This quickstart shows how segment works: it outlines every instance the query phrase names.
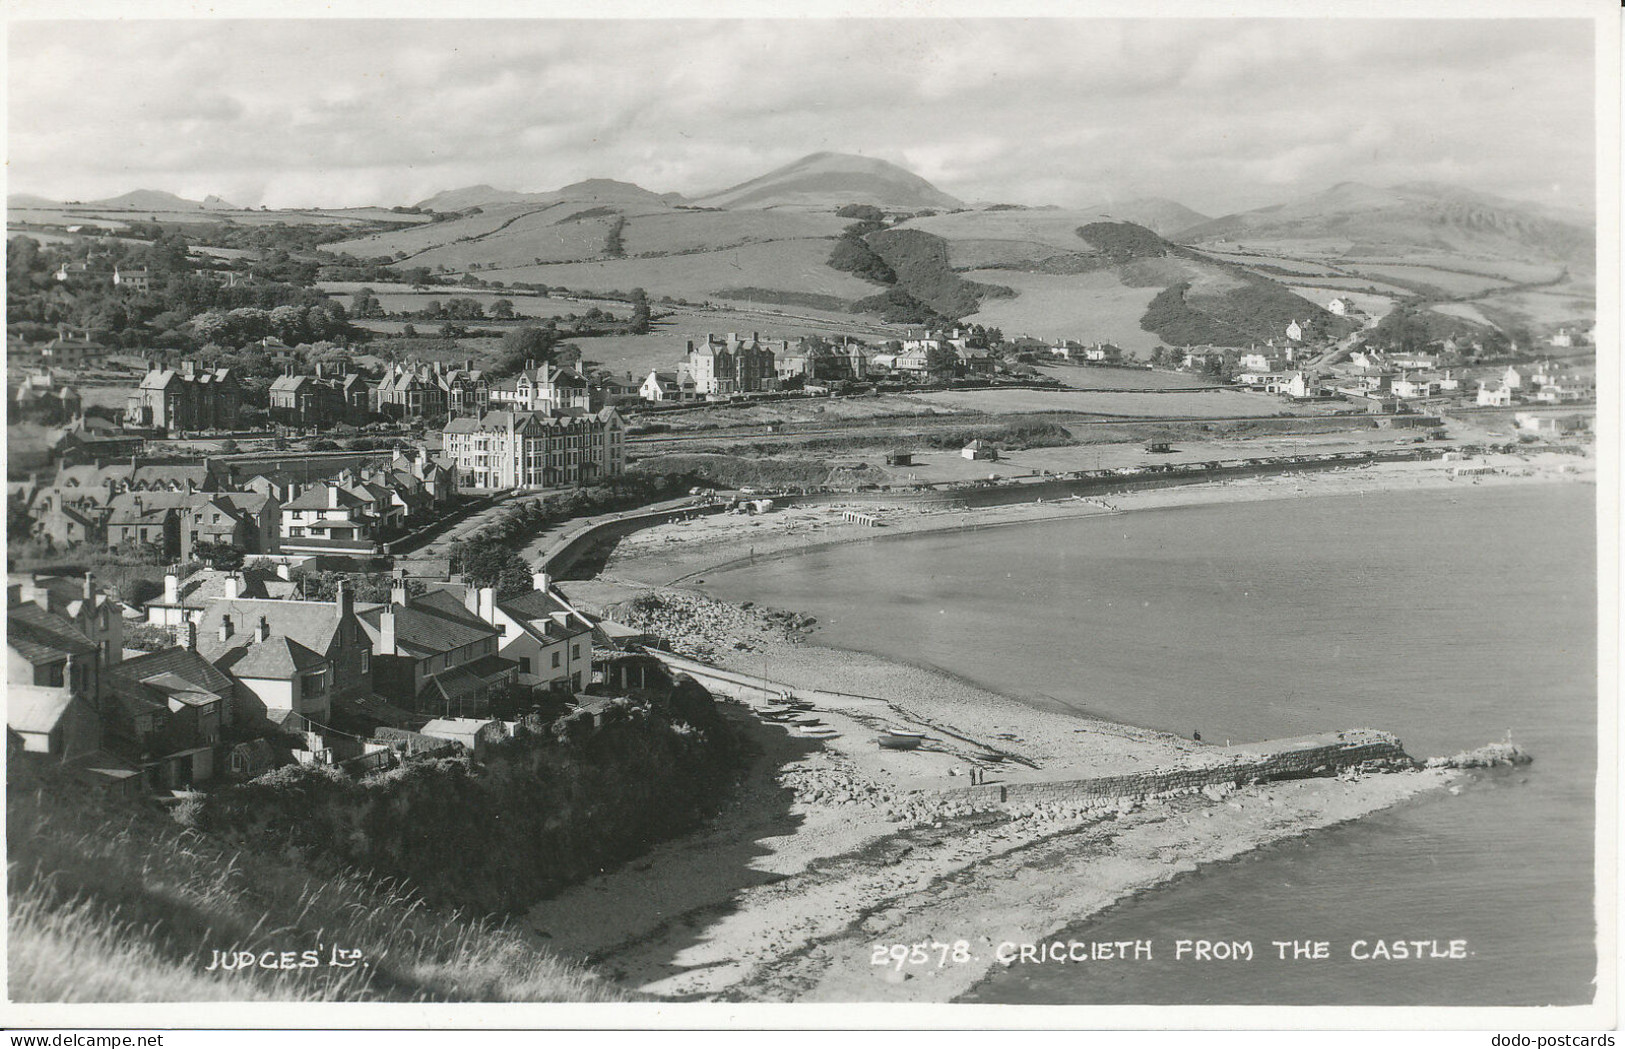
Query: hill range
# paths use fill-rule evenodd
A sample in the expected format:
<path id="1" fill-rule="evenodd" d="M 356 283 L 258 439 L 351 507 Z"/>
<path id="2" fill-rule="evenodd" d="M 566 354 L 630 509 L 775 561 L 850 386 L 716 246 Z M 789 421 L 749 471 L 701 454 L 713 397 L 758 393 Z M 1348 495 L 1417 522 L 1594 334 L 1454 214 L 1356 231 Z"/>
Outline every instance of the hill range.
<path id="1" fill-rule="evenodd" d="M 480 185 L 439 192 L 415 206 L 435 216 L 392 213 L 381 208 L 290 212 L 243 212 L 216 198 L 196 202 L 149 190 L 75 207 L 162 213 L 165 220 L 218 221 L 373 221 L 373 232 L 329 245 L 327 249 L 445 274 L 475 273 L 484 280 L 598 291 L 642 288 L 655 297 L 905 317 L 910 303 L 1015 334 L 1111 340 L 1133 350 L 1173 341 L 1244 343 L 1280 335 L 1285 319 L 1316 319 L 1332 296 L 1347 297 L 1378 316 L 1398 302 L 1416 302 L 1466 325 L 1546 324 L 1584 315 L 1594 301 L 1594 230 L 1548 209 L 1449 186 L 1421 182 L 1385 188 L 1349 183 L 1271 207 L 1213 218 L 1166 199 L 1150 197 L 1072 209 L 968 204 L 900 166 L 872 157 L 819 152 L 729 187 L 690 198 L 611 179 L 591 179 L 546 192 L 521 192 Z M 860 230 L 863 249 L 886 264 L 856 270 L 829 265 L 855 219 L 836 212 L 855 203 L 886 212 L 886 226 Z M 1168 324 L 1167 309 L 1178 288 L 1187 309 L 1213 320 Z M 14 221 L 37 209 L 71 208 L 37 198 L 8 198 Z"/>

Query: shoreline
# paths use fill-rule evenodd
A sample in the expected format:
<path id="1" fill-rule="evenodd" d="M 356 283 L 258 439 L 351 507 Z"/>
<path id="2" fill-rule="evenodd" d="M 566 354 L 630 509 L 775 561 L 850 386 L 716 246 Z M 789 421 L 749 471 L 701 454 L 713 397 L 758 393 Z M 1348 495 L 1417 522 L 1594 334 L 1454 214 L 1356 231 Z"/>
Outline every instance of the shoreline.
<path id="1" fill-rule="evenodd" d="M 967 783 L 973 766 L 993 784 L 1132 772 L 1173 765 L 1209 748 L 1169 733 L 1036 706 L 927 666 L 817 644 L 782 613 L 716 601 L 693 585 L 651 588 L 635 577 L 659 579 L 675 565 L 682 581 L 720 570 L 714 556 L 749 537 L 776 557 L 868 539 L 1104 515 L 1100 506 L 1056 514 L 1056 504 L 1018 504 L 980 510 L 917 514 L 883 537 L 859 526 L 823 528 L 807 513 L 770 543 L 761 521 L 718 518 L 710 530 L 670 524 L 622 542 L 599 580 L 563 584 L 568 594 L 602 606 L 653 589 L 677 643 L 738 674 L 763 675 L 815 704 L 813 713 L 831 738 L 804 738 L 795 728 L 756 717 L 748 703 L 763 700 L 761 687 L 737 686 L 730 715 L 761 750 L 736 798 L 704 829 L 536 907 L 529 922 L 567 955 L 585 957 L 629 989 L 665 1000 L 951 1002 L 990 977 L 996 944 L 1038 942 L 1170 879 L 1420 797 L 1438 800 L 1462 772 L 1434 769 L 1283 781 L 1149 799 L 1123 799 L 1104 811 L 1052 804 L 985 812 L 937 794 Z M 1473 483 L 1403 463 L 1397 469 L 1280 477 L 1108 495 L 1125 512 L 1232 501 L 1431 488 Z M 898 970 L 871 964 L 876 945 L 966 939 L 974 962 Z M 1505 456 L 1520 475 L 1484 477 L 1485 485 L 1577 481 L 1568 455 L 1521 475 L 1529 460 Z M 930 745 L 903 755 L 874 747 L 874 730 L 899 723 L 933 734 Z M 734 643 L 726 652 L 706 648 L 720 636 Z M 1032 767 L 989 755 L 1007 751 Z"/>
<path id="2" fill-rule="evenodd" d="M 844 503 L 796 507 L 742 520 L 725 515 L 651 529 L 620 539 L 597 578 L 646 586 L 698 585 L 697 578 L 756 562 L 837 547 L 852 542 L 886 542 L 923 534 L 973 530 L 1158 509 L 1311 496 L 1381 494 L 1407 490 L 1486 487 L 1535 483 L 1595 483 L 1595 458 L 1548 452 L 1524 455 L 1504 453 L 1477 456 L 1469 465 L 1510 471 L 1471 478 L 1452 476 L 1459 464 L 1440 460 L 1392 463 L 1102 492 L 1099 496 L 1001 504 L 978 508 L 920 508 L 888 500 L 883 493 L 855 495 Z M 850 507 L 876 512 L 884 523 L 879 529 L 837 521 L 841 510 Z M 752 553 L 742 557 L 736 552 L 740 543 L 751 545 Z M 707 548 L 728 550 L 728 556 L 717 558 Z"/>

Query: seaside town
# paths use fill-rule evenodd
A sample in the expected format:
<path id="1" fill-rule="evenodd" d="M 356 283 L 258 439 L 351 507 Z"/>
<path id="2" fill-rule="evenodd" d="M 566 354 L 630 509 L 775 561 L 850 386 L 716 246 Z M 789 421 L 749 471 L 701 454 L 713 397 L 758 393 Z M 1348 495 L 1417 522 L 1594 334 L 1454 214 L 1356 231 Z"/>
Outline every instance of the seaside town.
<path id="1" fill-rule="evenodd" d="M 107 197 L 137 176 L 18 178 L 8 200 L 6 269 L 8 994 L 13 1002 L 811 1003 L 1587 1005 L 1594 986 L 1587 792 L 1595 774 L 1595 504 L 1615 331 L 1598 314 L 1595 220 L 1483 177 L 1445 185 L 1411 171 L 1170 182 L 1166 197 L 970 170 L 916 153 L 728 152 L 719 146 L 673 190 L 624 158 L 550 159 L 523 181 L 488 157 L 340 188 L 331 156 L 289 190 L 208 168 Z M 1495 850 L 1512 834 L 1555 868 L 1512 871 Z M 1515 927 L 1550 964 L 1536 977 L 1508 961 Z"/>

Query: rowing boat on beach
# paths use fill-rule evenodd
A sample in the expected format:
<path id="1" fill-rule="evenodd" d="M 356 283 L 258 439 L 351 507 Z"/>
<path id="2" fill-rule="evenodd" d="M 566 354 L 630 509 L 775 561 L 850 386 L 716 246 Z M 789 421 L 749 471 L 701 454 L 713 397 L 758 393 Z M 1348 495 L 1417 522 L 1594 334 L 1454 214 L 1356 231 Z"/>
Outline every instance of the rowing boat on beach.
<path id="1" fill-rule="evenodd" d="M 877 737 L 877 741 L 882 748 L 897 750 L 907 750 L 918 749 L 925 737 L 924 733 L 888 728 Z"/>

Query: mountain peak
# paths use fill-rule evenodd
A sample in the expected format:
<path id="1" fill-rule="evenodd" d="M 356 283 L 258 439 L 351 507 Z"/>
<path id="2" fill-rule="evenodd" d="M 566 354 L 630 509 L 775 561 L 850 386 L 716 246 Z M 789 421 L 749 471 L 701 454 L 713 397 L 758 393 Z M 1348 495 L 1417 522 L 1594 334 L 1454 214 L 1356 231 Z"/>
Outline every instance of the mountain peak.
<path id="1" fill-rule="evenodd" d="M 807 155 L 755 178 L 697 200 L 705 206 L 741 208 L 765 208 L 781 206 L 836 207 L 852 203 L 907 209 L 964 207 L 963 202 L 945 193 L 909 170 L 883 159 L 845 153 L 823 151 Z"/>

